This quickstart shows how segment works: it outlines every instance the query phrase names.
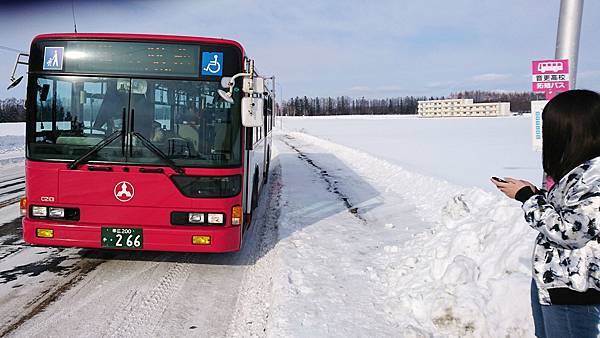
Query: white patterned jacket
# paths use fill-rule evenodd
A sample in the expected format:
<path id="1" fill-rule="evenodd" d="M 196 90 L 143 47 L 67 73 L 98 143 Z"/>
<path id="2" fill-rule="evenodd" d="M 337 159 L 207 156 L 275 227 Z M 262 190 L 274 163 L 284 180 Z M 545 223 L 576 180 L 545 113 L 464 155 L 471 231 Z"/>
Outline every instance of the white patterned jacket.
<path id="1" fill-rule="evenodd" d="M 574 291 L 584 292 L 590 289 L 600 290 L 600 245 L 598 239 L 600 228 L 600 156 L 582 164 L 568 173 L 548 192 L 533 195 L 525 201 L 522 207 L 525 212 L 525 219 L 532 228 L 539 231 L 533 253 L 533 277 L 538 287 L 540 303 L 546 305 L 550 304 L 550 297 L 548 289 L 557 288 L 568 288 Z"/>

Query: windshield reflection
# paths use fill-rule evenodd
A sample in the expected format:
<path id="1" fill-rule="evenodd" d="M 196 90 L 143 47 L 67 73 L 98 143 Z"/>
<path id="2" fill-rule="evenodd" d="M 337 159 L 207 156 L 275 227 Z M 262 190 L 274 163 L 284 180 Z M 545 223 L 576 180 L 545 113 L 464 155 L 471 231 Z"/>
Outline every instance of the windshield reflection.
<path id="1" fill-rule="evenodd" d="M 219 87 L 219 82 L 139 79 L 83 77 L 41 77 L 37 79 L 39 88 L 48 87 L 50 95 L 46 98 L 42 97 L 39 90 L 36 97 L 35 131 L 28 140 L 30 158 L 42 160 L 73 160 L 87 153 L 91 148 L 116 131 L 121 130 L 127 135 L 132 132 L 137 132 L 150 142 L 178 166 L 233 166 L 241 164 L 240 123 L 239 108 L 220 99 L 216 91 Z M 164 165 L 164 159 L 159 158 L 136 138 L 121 136 L 97 152 L 89 161 L 100 161 Z"/>

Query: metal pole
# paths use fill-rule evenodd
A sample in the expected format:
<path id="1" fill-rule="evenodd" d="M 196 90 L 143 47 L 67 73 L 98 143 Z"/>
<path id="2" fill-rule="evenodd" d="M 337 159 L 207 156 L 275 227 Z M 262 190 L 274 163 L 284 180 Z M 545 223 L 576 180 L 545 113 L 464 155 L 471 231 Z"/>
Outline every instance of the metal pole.
<path id="1" fill-rule="evenodd" d="M 577 65 L 579 45 L 581 25 L 582 20 L 583 4 L 584 0 L 561 0 L 558 25 L 557 34 L 555 55 L 555 59 L 569 59 L 569 79 L 570 89 L 575 89 L 576 83 Z M 543 177 L 542 188 L 548 190 L 548 185 L 547 174 L 544 172 Z"/>
<path id="2" fill-rule="evenodd" d="M 569 73 L 570 89 L 575 89 L 576 83 L 577 66 L 579 45 L 582 17 L 583 7 L 584 0 L 561 0 L 556 43 L 555 59 L 569 59 Z"/>
<path id="3" fill-rule="evenodd" d="M 283 85 L 279 84 L 280 96 L 280 128 L 283 129 L 283 109 L 284 105 L 283 92 L 282 86 Z"/>

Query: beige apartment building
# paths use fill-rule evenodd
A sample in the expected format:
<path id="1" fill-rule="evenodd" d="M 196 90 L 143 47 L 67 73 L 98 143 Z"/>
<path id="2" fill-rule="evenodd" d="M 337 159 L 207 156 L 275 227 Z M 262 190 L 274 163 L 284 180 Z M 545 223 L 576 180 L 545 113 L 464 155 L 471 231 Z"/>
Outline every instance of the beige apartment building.
<path id="1" fill-rule="evenodd" d="M 474 103 L 472 99 L 448 99 L 445 100 L 418 101 L 417 113 L 421 117 L 459 117 L 482 116 L 510 116 L 510 102 L 478 103 Z"/>

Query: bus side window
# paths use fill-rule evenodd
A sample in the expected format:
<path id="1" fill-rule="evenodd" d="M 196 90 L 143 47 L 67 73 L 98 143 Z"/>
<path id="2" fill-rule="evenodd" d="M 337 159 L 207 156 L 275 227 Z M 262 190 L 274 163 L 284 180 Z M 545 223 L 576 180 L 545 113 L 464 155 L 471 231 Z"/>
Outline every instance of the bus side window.
<path id="1" fill-rule="evenodd" d="M 52 118 L 54 102 L 54 98 L 53 91 L 54 93 L 53 81 L 47 79 L 39 78 L 38 81 L 38 85 L 41 89 L 44 85 L 47 89 L 47 93 L 50 93 L 50 95 L 46 94 L 46 98 L 42 98 L 42 91 L 38 90 L 36 101 L 37 105 L 36 118 L 36 132 L 39 132 L 48 130 L 52 130 Z"/>

